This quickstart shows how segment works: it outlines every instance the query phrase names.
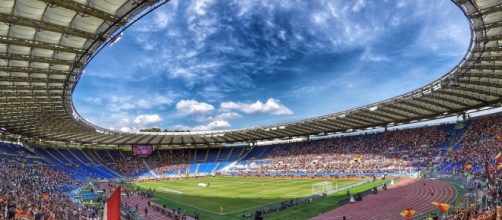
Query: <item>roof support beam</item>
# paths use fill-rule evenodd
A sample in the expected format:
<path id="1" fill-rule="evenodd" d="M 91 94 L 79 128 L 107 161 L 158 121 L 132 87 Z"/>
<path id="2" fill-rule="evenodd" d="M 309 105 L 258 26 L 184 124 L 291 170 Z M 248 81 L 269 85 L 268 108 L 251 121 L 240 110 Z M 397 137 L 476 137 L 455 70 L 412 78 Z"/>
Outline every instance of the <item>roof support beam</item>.
<path id="1" fill-rule="evenodd" d="M 344 118 L 336 118 L 336 120 L 333 120 L 335 123 L 343 125 L 348 129 L 354 128 L 358 126 L 363 125 L 359 122 L 355 122 L 349 119 L 348 120 L 344 117 Z M 353 122 L 351 123 L 356 123 L 354 124 L 350 124 L 346 122 L 347 121 L 348 121 Z M 345 119 L 346 121 L 345 121 L 342 120 Z"/>
<path id="2" fill-rule="evenodd" d="M 409 116 L 402 114 L 393 110 L 394 109 L 389 110 L 388 108 L 390 107 L 386 106 L 383 106 L 381 107 L 380 107 L 376 110 L 373 112 L 381 112 L 386 113 L 391 115 L 400 117 L 401 118 L 396 118 L 396 120 L 400 120 L 408 118 Z M 384 108 L 388 107 L 387 108 L 387 109 Z"/>
<path id="3" fill-rule="evenodd" d="M 327 120 L 326 118 L 326 123 L 330 124 L 330 125 L 338 127 L 342 130 L 345 130 L 353 127 L 354 126 L 343 122 L 340 122 L 339 119 L 341 118 L 328 118 Z"/>
<path id="4" fill-rule="evenodd" d="M 99 133 L 95 133 L 94 135 L 89 137 L 83 138 L 81 138 L 79 142 L 86 143 L 91 143 L 91 142 L 93 143 L 96 138 L 99 138 L 103 136 L 104 134 Z"/>
<path id="5" fill-rule="evenodd" d="M 368 120 L 361 118 L 353 116 L 355 115 L 350 114 L 345 117 L 345 118 L 363 125 L 368 125 L 375 124 L 375 122 L 373 121 Z"/>
<path id="6" fill-rule="evenodd" d="M 425 99 L 419 98 L 416 99 L 414 99 L 414 101 L 428 104 L 433 106 L 437 106 L 444 109 L 449 110 L 450 110 L 454 109 L 436 100 L 433 101 Z"/>
<path id="7" fill-rule="evenodd" d="M 225 136 L 218 136 L 221 138 L 225 140 L 225 142 L 236 142 L 236 139 L 230 136 L 223 135 Z"/>
<path id="8" fill-rule="evenodd" d="M 252 139 L 256 138 L 250 135 L 249 134 L 250 131 L 243 131 L 241 132 L 232 132 L 229 134 L 234 134 L 235 137 L 235 135 L 238 136 L 242 136 L 248 139 Z"/>
<path id="9" fill-rule="evenodd" d="M 116 143 L 117 145 L 124 144 L 128 141 L 132 139 L 137 137 L 137 135 L 135 134 L 129 134 L 125 136 L 124 136 L 121 138 L 113 142 Z"/>
<path id="10" fill-rule="evenodd" d="M 160 144 L 166 144 L 171 145 L 173 140 L 173 136 L 171 135 L 164 135 L 164 136 L 159 143 Z"/>
<path id="11" fill-rule="evenodd" d="M 471 78 L 466 80 L 462 79 L 460 80 L 461 84 L 469 85 L 469 84 L 481 86 L 497 88 L 501 88 L 502 87 L 500 83 L 495 83 L 477 80 L 473 80 L 473 78 Z"/>
<path id="12" fill-rule="evenodd" d="M 320 133 L 325 132 L 325 130 L 321 128 L 315 126 L 310 123 L 302 123 L 298 125 L 301 127 L 305 127 L 307 129 L 313 131 L 311 132 Z"/>
<path id="13" fill-rule="evenodd" d="M 138 142 L 141 143 L 149 144 L 152 139 L 156 137 L 156 135 L 148 135 L 144 138 L 139 140 Z"/>
<path id="14" fill-rule="evenodd" d="M 498 97 L 502 96 L 502 93 L 497 93 L 491 92 L 496 89 L 492 89 L 494 90 L 490 89 L 491 90 L 487 91 L 483 89 L 479 89 L 467 87 L 462 87 L 464 86 L 456 88 L 456 89 L 470 92 L 475 93 L 487 95 L 487 96 Z"/>
<path id="15" fill-rule="evenodd" d="M 32 62 L 38 62 L 52 64 L 56 64 L 69 65 L 71 66 L 75 64 L 76 65 L 77 63 L 71 60 L 53 59 L 53 58 L 37 56 L 27 55 L 15 54 L 7 53 L 0 53 L 0 59 L 14 60 L 18 60 Z"/>
<path id="16" fill-rule="evenodd" d="M 9 14 L 4 13 L 0 13 L 0 22 L 8 23 L 8 24 L 24 26 L 33 28 L 39 30 L 45 30 L 63 34 L 73 36 L 79 37 L 87 39 L 97 39 L 98 35 L 80 30 L 66 27 L 61 25 L 54 24 L 28 18 L 16 16 Z M 106 40 L 106 38 L 102 36 L 98 36 L 102 40 Z"/>
<path id="17" fill-rule="evenodd" d="M 252 134 L 258 136 L 262 140 L 266 139 L 270 139 L 273 138 L 269 132 L 270 131 L 266 131 L 261 129 L 257 129 L 252 131 L 255 132 Z"/>
<path id="18" fill-rule="evenodd" d="M 286 128 L 284 129 L 278 129 L 277 128 L 276 133 L 278 133 L 282 136 L 280 137 L 289 137 L 296 136 L 299 134 L 295 132 L 287 129 Z"/>
<path id="19" fill-rule="evenodd" d="M 356 114 L 360 115 L 357 117 L 363 117 L 365 118 L 372 119 L 376 122 L 381 123 L 387 123 L 392 121 L 394 120 L 388 117 L 383 117 L 379 114 L 373 114 L 373 112 L 367 111 L 360 111 L 356 113 Z"/>
<path id="20" fill-rule="evenodd" d="M 500 5 L 493 5 L 493 6 L 482 9 L 478 11 L 476 11 L 467 15 L 470 18 L 479 18 L 486 15 L 497 12 L 502 11 L 502 6 Z"/>
<path id="21" fill-rule="evenodd" d="M 255 140 L 264 139 L 268 139 L 270 136 L 266 134 L 260 129 L 254 129 L 252 130 L 247 132 L 251 137 L 251 139 Z M 238 137 L 240 137 L 239 135 L 231 134 L 235 139 L 241 139 Z M 224 135 L 228 137 L 230 137 L 226 135 L 226 134 Z"/>
<path id="22" fill-rule="evenodd" d="M 502 69 L 502 65 L 492 64 L 494 65 L 489 65 L 485 64 L 481 65 L 482 64 L 478 65 L 474 64 L 475 65 L 466 65 L 461 67 L 460 69 L 471 70 L 471 69 L 482 70 L 498 70 Z M 469 74 L 471 73 L 466 73 Z"/>
<path id="23" fill-rule="evenodd" d="M 287 126 L 286 129 L 291 130 L 298 133 L 298 136 L 302 136 L 307 134 L 307 132 L 311 133 L 315 133 L 312 129 L 308 128 L 300 128 L 294 125 Z"/>
<path id="24" fill-rule="evenodd" d="M 391 114 L 385 111 L 378 111 L 381 109 L 377 109 L 377 110 L 369 112 L 367 111 L 362 111 L 362 113 L 365 113 L 367 115 L 372 114 L 370 115 L 380 116 L 381 118 L 385 118 L 390 120 L 391 121 L 401 120 L 401 117 L 393 114 Z"/>
<path id="25" fill-rule="evenodd" d="M 0 71 L 13 72 L 33 73 L 39 73 L 51 75 L 66 75 L 70 72 L 68 71 L 57 70 L 49 69 L 36 68 L 28 67 L 24 67 L 6 66 L 0 66 Z"/>
<path id="26" fill-rule="evenodd" d="M 390 108 L 403 112 L 405 112 L 413 114 L 418 116 L 425 115 L 425 114 L 421 112 L 414 109 L 408 108 L 407 107 L 398 105 L 398 103 L 393 103 L 395 104 L 390 107 Z"/>
<path id="27" fill-rule="evenodd" d="M 497 34 L 499 35 L 488 36 L 484 38 L 480 39 L 485 41 L 487 42 L 490 41 L 495 41 L 502 40 L 502 36 L 501 34 Z"/>
<path id="28" fill-rule="evenodd" d="M 425 99 L 429 99 L 427 98 L 434 100 L 434 99 L 453 104 L 455 104 L 464 108 L 468 106 L 468 104 L 455 100 L 443 97 L 444 96 L 440 96 L 440 93 L 431 93 L 422 97 Z"/>
<path id="29" fill-rule="evenodd" d="M 475 60 L 484 61 L 502 61 L 502 56 L 483 56 L 478 58 Z"/>
<path id="30" fill-rule="evenodd" d="M 471 93 L 462 94 L 454 92 L 453 92 L 454 90 L 449 91 L 443 90 L 442 93 L 445 94 L 456 97 L 469 100 L 478 102 L 483 103 L 487 101 L 478 97 L 475 97 L 471 95 L 466 95 Z"/>
<path id="31" fill-rule="evenodd" d="M 409 100 L 409 99 L 399 103 L 400 104 L 410 106 L 414 108 L 415 108 L 419 109 L 424 110 L 431 113 L 435 113 L 439 112 L 439 110 L 431 108 L 431 107 L 421 105 L 417 105 L 417 104 L 411 102 L 415 99 L 411 100 Z"/>
<path id="32" fill-rule="evenodd" d="M 331 132 L 336 130 L 339 128 L 330 125 L 330 124 L 322 122 L 324 121 L 319 121 L 317 122 L 308 122 L 308 125 L 312 127 L 319 127 L 321 132 Z M 307 124 L 306 122 L 305 124 Z"/>
<path id="33" fill-rule="evenodd" d="M 321 124 L 322 124 L 322 126 L 326 127 L 330 130 L 328 131 L 339 131 L 345 129 L 342 127 L 338 126 L 335 124 L 334 124 L 329 120 L 325 119 L 327 120 L 323 120 L 316 123 Z"/>
<path id="34" fill-rule="evenodd" d="M 491 46 L 493 47 L 488 47 L 478 48 L 474 50 L 472 51 L 474 52 L 497 52 L 502 51 L 502 47 L 498 46 Z"/>
<path id="35" fill-rule="evenodd" d="M 120 135 L 116 136 L 109 136 L 109 138 L 105 140 L 104 140 L 100 143 L 105 144 L 114 144 L 116 140 L 118 140 L 124 137 L 126 135 Z"/>
<path id="36" fill-rule="evenodd" d="M 487 29 L 497 28 L 498 27 L 502 27 L 502 21 L 498 21 L 494 22 L 486 24 L 476 27 L 473 28 L 474 31 L 479 31 Z"/>
<path id="37" fill-rule="evenodd" d="M 0 36 L 0 44 L 11 45 L 16 45 L 30 47 L 47 49 L 56 51 L 61 52 L 65 52 L 79 54 L 83 52 L 83 50 L 78 48 L 70 47 L 57 44 L 35 41 L 18 38 L 9 37 L 5 36 Z"/>
<path id="38" fill-rule="evenodd" d="M 235 134 L 231 134 L 229 135 L 225 134 L 225 136 L 221 136 L 221 138 L 228 140 L 232 140 L 230 141 L 234 142 L 245 140 L 242 137 L 234 135 Z"/>
<path id="39" fill-rule="evenodd" d="M 469 72 L 465 75 L 463 76 L 468 77 L 474 77 L 478 78 L 493 79 L 502 79 L 502 74 L 494 73 L 476 72 Z M 502 65 L 501 68 L 502 70 Z"/>
<path id="40" fill-rule="evenodd" d="M 97 18 L 108 22 L 113 23 L 118 21 L 120 25 L 124 25 L 125 23 L 126 22 L 120 20 L 120 18 L 109 13 L 95 8 L 90 7 L 87 5 L 81 4 L 73 1 L 65 0 L 39 0 L 46 3 L 50 5 L 51 7 L 56 6 L 68 9 L 79 13 Z"/>

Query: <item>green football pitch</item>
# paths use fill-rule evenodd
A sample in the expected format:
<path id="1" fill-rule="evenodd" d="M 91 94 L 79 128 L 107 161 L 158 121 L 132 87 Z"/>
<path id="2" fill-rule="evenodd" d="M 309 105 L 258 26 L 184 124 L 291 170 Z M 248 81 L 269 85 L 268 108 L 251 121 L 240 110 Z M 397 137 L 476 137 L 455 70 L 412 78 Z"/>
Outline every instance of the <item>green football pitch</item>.
<path id="1" fill-rule="evenodd" d="M 248 214 L 257 209 L 264 206 L 277 204 L 286 200 L 305 197 L 312 195 L 312 184 L 325 181 L 331 181 L 333 188 L 340 187 L 360 181 L 356 179 L 299 179 L 265 178 L 223 177 L 203 177 L 205 178 L 173 180 L 146 182 L 139 182 L 134 184 L 135 186 L 145 190 L 148 189 L 155 190 L 155 195 L 154 202 L 165 205 L 171 208 L 183 208 L 187 214 L 191 214 L 198 210 L 200 219 L 243 219 L 242 214 Z M 334 203 L 346 195 L 346 192 L 341 192 L 325 199 L 316 200 L 316 202 L 334 202 L 327 204 L 330 208 L 335 208 Z M 363 190 L 384 183 L 380 181 L 365 184 L 352 190 Z M 314 216 L 319 212 L 324 210 L 318 210 L 314 208 L 309 211 L 310 215 Z M 280 212 L 289 213 L 301 207 L 293 207 Z M 209 183 L 210 187 L 199 187 L 198 183 Z M 303 219 L 303 217 L 293 218 L 291 216 L 287 219 Z M 269 219 L 268 214 L 265 219 Z M 274 219 L 272 214 L 271 218 Z"/>

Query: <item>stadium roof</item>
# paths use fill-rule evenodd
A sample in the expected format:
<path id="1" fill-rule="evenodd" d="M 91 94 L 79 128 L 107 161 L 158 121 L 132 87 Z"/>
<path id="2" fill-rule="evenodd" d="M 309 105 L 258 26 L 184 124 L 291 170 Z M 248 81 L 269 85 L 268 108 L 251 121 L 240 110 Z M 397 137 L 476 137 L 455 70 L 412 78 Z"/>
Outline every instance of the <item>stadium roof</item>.
<path id="1" fill-rule="evenodd" d="M 78 143 L 119 145 L 138 144 L 169 145 L 202 144 L 264 140 L 322 134 L 389 125 L 403 122 L 447 116 L 486 106 L 500 105 L 502 98 L 502 2 L 498 0 L 453 0 L 469 21 L 472 35 L 469 50 L 459 64 L 441 78 L 414 91 L 380 102 L 338 113 L 284 124 L 235 130 L 211 132 L 159 133 L 124 133 L 104 129 L 90 123 L 78 115 L 72 104 L 72 93 L 85 66 L 102 47 L 113 42 L 122 30 L 149 11 L 168 1 L 159 0 L 1 0 L 0 5 L 0 127 L 11 133 L 27 137 Z"/>

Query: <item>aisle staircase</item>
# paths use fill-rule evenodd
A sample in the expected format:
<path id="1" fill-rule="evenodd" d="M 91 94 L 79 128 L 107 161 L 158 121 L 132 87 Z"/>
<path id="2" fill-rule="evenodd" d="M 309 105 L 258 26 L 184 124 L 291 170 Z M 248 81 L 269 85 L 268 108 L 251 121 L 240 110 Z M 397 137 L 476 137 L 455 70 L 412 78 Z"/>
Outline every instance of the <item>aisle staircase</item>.
<path id="1" fill-rule="evenodd" d="M 450 140 L 448 147 L 447 154 L 453 151 L 457 151 L 460 146 L 460 143 L 465 133 L 465 129 L 467 128 L 467 123 L 465 123 L 462 121 L 457 121 L 451 135 Z M 443 155 L 446 156 L 448 155 Z"/>

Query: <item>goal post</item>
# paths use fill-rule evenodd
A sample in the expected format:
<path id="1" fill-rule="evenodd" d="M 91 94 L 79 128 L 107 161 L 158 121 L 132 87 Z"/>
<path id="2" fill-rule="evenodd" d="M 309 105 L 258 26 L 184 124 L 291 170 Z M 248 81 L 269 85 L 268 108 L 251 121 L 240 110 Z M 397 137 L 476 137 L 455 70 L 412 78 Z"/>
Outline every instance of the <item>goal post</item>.
<path id="1" fill-rule="evenodd" d="M 332 182 L 326 181 L 322 182 L 314 183 L 312 185 L 312 193 L 315 194 L 320 194 L 327 193 L 333 189 L 333 185 Z"/>

